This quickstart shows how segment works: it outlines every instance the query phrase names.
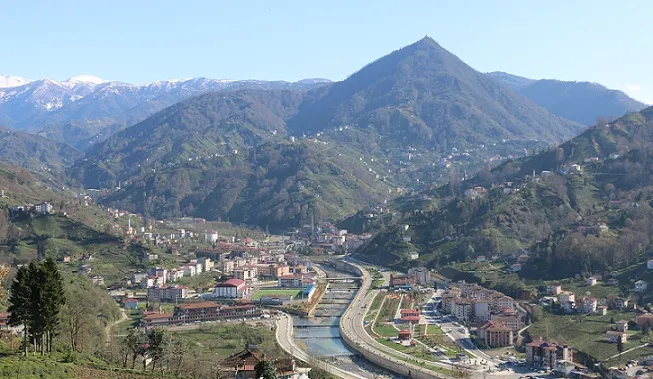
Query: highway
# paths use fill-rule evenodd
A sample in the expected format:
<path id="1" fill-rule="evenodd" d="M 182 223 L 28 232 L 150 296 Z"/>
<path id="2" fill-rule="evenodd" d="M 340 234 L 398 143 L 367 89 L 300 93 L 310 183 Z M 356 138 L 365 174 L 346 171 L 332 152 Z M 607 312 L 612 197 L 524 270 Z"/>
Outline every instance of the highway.
<path id="1" fill-rule="evenodd" d="M 404 371 L 393 370 L 389 367 L 383 367 L 402 375 L 406 375 L 405 370 L 410 370 L 411 376 L 417 376 L 419 372 L 421 377 L 428 377 L 432 378 L 443 377 L 443 375 L 415 364 L 407 362 L 399 357 L 406 359 L 413 362 L 451 369 L 451 365 L 419 359 L 391 348 L 380 343 L 370 336 L 364 328 L 364 319 L 367 308 L 363 306 L 370 304 L 378 292 L 378 290 L 368 291 L 372 284 L 372 279 L 364 268 L 349 261 L 349 263 L 357 267 L 361 270 L 363 278 L 363 282 L 361 287 L 354 299 L 343 315 L 340 321 L 340 328 L 341 334 L 345 335 L 352 341 L 355 346 L 350 346 L 363 353 L 370 353 L 390 363 L 404 367 Z"/>

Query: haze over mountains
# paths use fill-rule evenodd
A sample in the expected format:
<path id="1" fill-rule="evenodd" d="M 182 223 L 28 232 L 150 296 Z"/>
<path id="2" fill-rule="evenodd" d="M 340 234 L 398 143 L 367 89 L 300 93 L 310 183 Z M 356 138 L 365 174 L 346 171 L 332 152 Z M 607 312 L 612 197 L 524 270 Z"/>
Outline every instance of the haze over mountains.
<path id="1" fill-rule="evenodd" d="M 29 144 L 13 143 L 13 154 L 0 152 L 0 158 L 31 167 L 41 164 L 47 167 L 66 167 L 70 185 L 104 190 L 99 201 L 129 209 L 157 218 L 187 216 L 223 219 L 283 229 L 316 218 L 337 220 L 371 203 L 393 198 L 405 191 L 419 190 L 467 175 L 576 136 L 589 124 L 584 121 L 643 106 L 634 100 L 608 91 L 609 96 L 602 96 L 603 88 L 560 82 L 561 89 L 507 74 L 483 74 L 473 69 L 428 37 L 372 62 L 341 82 L 313 79 L 296 82 L 236 81 L 197 79 L 155 82 L 144 87 L 83 76 L 60 82 L 46 79 L 25 83 L 19 79 L 3 77 L 4 82 L 22 84 L 0 89 L 0 125 L 37 134 Z M 47 154 L 33 155 L 34 145 L 59 155 L 60 145 L 43 145 L 47 141 L 66 142 L 86 151 L 83 156 L 71 148 L 67 155 L 54 160 Z M 567 108 L 580 110 L 570 114 Z"/>
<path id="2" fill-rule="evenodd" d="M 552 113 L 564 118 L 586 125 L 594 125 L 597 121 L 597 117 L 616 118 L 628 112 L 636 112 L 645 108 L 646 104 L 633 99 L 628 96 L 622 91 L 609 89 L 597 83 L 583 82 L 568 82 L 548 79 L 536 80 L 520 77 L 500 72 L 492 72 L 487 75 L 520 93 L 537 104 L 545 108 Z"/>

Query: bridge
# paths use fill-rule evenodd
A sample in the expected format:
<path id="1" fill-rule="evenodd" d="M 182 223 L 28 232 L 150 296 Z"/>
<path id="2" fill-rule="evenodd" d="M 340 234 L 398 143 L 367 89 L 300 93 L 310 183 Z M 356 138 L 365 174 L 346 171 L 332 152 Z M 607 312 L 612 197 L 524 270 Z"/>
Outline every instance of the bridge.
<path id="1" fill-rule="evenodd" d="M 328 281 L 349 281 L 358 280 L 362 280 L 362 277 L 326 277 L 328 278 L 324 278 Z"/>

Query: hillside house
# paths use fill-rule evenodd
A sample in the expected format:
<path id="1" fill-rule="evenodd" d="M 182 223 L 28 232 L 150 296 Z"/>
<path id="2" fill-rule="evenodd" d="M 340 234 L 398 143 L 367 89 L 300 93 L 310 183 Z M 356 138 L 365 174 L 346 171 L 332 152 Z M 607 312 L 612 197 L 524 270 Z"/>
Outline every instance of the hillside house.
<path id="1" fill-rule="evenodd" d="M 607 300 L 607 304 L 609 309 L 618 310 L 622 310 L 627 308 L 629 304 L 629 300 L 628 299 L 615 296 L 609 296 L 605 299 Z"/>
<path id="2" fill-rule="evenodd" d="M 519 263 L 515 263 L 510 266 L 510 270 L 513 272 L 517 272 L 521 271 L 522 267 L 523 266 Z"/>
<path id="3" fill-rule="evenodd" d="M 547 294 L 550 295 L 555 295 L 553 296 L 560 294 L 562 291 L 562 286 L 557 284 L 553 285 L 551 285 L 547 286 Z"/>
<path id="4" fill-rule="evenodd" d="M 620 320 L 615 323 L 616 325 L 616 330 L 620 332 L 626 333 L 628 330 L 628 321 L 624 320 Z"/>
<path id="5" fill-rule="evenodd" d="M 596 277 L 590 277 L 586 279 L 586 283 L 588 286 L 592 286 L 596 285 L 598 281 L 597 281 Z"/>
<path id="6" fill-rule="evenodd" d="M 647 262 L 647 269 L 652 270 L 653 268 L 653 259 L 648 259 Z"/>
<path id="7" fill-rule="evenodd" d="M 616 331 L 612 331 L 612 330 L 606 332 L 606 337 L 610 343 L 611 342 L 616 343 L 620 341 L 622 343 L 627 343 L 627 339 L 628 335 L 627 333 Z"/>
<path id="8" fill-rule="evenodd" d="M 634 285 L 635 292 L 641 293 L 646 291 L 648 287 L 648 283 L 647 282 L 642 280 L 639 280 L 635 282 Z"/>

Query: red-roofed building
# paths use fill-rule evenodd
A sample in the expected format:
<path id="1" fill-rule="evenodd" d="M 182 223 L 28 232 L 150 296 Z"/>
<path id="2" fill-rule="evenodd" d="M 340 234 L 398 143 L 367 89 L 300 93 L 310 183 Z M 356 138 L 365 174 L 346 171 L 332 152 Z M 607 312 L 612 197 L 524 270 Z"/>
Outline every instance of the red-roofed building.
<path id="1" fill-rule="evenodd" d="M 405 275 L 397 275 L 391 274 L 390 277 L 390 287 L 395 288 L 409 288 L 407 289 L 413 288 L 411 287 L 415 285 L 415 278 Z"/>
<path id="2" fill-rule="evenodd" d="M 401 310 L 400 311 L 400 319 L 402 322 L 411 323 L 419 323 L 420 319 L 420 310 L 418 309 L 403 309 Z"/>
<path id="3" fill-rule="evenodd" d="M 398 333 L 398 339 L 401 341 L 408 341 L 412 340 L 412 335 L 410 330 L 406 329 L 407 330 L 399 330 Z"/>
<path id="4" fill-rule="evenodd" d="M 137 309 L 138 304 L 138 300 L 134 298 L 126 298 L 128 299 L 124 299 L 123 302 L 124 306 L 128 309 L 133 310 Z"/>
<path id="5" fill-rule="evenodd" d="M 215 286 L 214 293 L 215 298 L 242 298 L 247 296 L 250 294 L 251 290 L 246 284 L 244 280 L 240 279 L 229 279 L 225 281 L 220 283 Z"/>
<path id="6" fill-rule="evenodd" d="M 159 326 L 165 326 L 170 325 L 172 320 L 174 319 L 174 315 L 171 313 L 151 313 L 142 317 L 141 320 L 142 325 L 147 329 Z"/>
<path id="7" fill-rule="evenodd" d="M 512 345 L 513 335 L 513 330 L 500 322 L 494 322 L 490 321 L 478 328 L 478 332 L 479 340 L 486 346 L 492 348 L 509 346 Z"/>

